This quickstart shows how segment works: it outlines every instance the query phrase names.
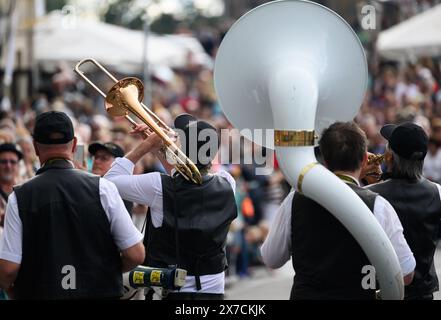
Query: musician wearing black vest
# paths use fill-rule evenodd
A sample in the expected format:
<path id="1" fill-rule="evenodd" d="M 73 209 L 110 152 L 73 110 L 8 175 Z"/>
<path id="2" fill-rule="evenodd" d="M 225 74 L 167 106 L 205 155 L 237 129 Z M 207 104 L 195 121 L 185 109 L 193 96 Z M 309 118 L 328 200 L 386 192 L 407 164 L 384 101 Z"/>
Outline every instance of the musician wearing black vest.
<path id="1" fill-rule="evenodd" d="M 116 159 L 105 178 L 115 183 L 123 199 L 148 205 L 149 209 L 144 243 L 146 247 L 146 256 L 145 265 L 159 267 L 177 266 L 188 271 L 185 285 L 177 292 L 168 293 L 166 299 L 223 299 L 225 276 L 224 272 L 227 267 L 225 248 L 227 234 L 231 223 L 237 215 L 234 193 L 235 189 L 235 182 L 231 175 L 225 171 L 214 174 L 209 173 L 211 163 L 219 147 L 219 141 L 216 129 L 206 122 L 198 120 L 186 113 L 177 117 L 174 122 L 176 130 L 179 134 L 184 153 L 195 163 L 202 175 L 203 183 L 199 185 L 188 181 L 180 174 L 173 171 L 171 165 L 162 161 L 169 174 L 161 174 L 156 172 L 133 176 L 133 170 L 136 163 L 148 152 L 157 153 L 163 142 L 154 133 L 123 158 Z M 146 129 L 146 125 L 140 125 L 136 130 L 140 132 Z"/>
<path id="2" fill-rule="evenodd" d="M 415 124 L 407 122 L 399 125 L 385 125 L 380 131 L 382 135 L 388 142 L 385 154 L 385 161 L 388 171 L 383 175 L 387 180 L 367 187 L 372 191 L 378 193 L 389 201 L 395 209 L 404 229 L 404 235 L 415 256 L 416 262 L 415 274 L 413 282 L 405 288 L 405 300 L 423 299 L 432 300 L 434 292 L 439 290 L 438 280 L 434 263 L 434 256 L 436 248 L 439 223 L 441 216 L 441 186 L 428 180 L 422 176 L 423 165 L 428 146 L 428 137 L 422 128 Z"/>
<path id="3" fill-rule="evenodd" d="M 74 168 L 72 160 L 76 145 L 72 123 L 65 113 L 52 111 L 38 115 L 36 121 L 33 136 L 35 150 L 42 165 L 35 177 L 23 184 L 15 187 L 9 198 L 6 213 L 5 227 L 0 247 L 0 287 L 11 290 L 15 299 L 90 299 L 117 298 L 122 295 L 122 273 L 132 269 L 144 261 L 145 253 L 141 234 L 134 226 L 114 184 L 99 177 Z"/>
<path id="4" fill-rule="evenodd" d="M 375 299 L 375 290 L 362 287 L 362 280 L 366 274 L 362 272 L 363 267 L 371 264 L 357 242 L 343 225 L 329 212 L 317 203 L 297 192 L 291 192 L 283 202 L 271 226 L 268 236 L 261 249 L 263 260 L 267 266 L 274 268 L 282 267 L 291 257 L 295 273 L 294 282 L 291 293 L 291 299 Z M 323 131 L 319 144 L 324 165 L 333 172 L 355 192 L 371 210 L 391 241 L 399 260 L 406 285 L 411 282 L 416 261 L 403 235 L 400 222 L 392 206 L 381 196 L 360 187 L 358 182 L 361 170 L 367 161 L 367 142 L 365 134 L 355 123 L 350 122 L 344 123 L 338 122 Z"/>

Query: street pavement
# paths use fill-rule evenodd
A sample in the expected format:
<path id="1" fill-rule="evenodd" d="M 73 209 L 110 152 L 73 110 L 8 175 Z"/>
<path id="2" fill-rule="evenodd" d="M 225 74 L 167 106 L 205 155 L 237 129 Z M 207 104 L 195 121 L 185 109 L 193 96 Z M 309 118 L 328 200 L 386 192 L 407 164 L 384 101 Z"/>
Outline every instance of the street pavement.
<path id="1" fill-rule="evenodd" d="M 288 261 L 282 268 L 275 270 L 271 270 L 264 267 L 257 267 L 252 270 L 252 276 L 240 279 L 236 277 L 231 277 L 226 280 L 226 291 L 225 296 L 226 300 L 285 300 L 289 298 L 294 273 L 292 267 L 291 261 Z M 439 279 L 441 279 L 441 241 L 439 241 L 435 256 L 435 265 Z M 441 292 L 437 292 L 433 295 L 436 300 L 441 300 Z"/>

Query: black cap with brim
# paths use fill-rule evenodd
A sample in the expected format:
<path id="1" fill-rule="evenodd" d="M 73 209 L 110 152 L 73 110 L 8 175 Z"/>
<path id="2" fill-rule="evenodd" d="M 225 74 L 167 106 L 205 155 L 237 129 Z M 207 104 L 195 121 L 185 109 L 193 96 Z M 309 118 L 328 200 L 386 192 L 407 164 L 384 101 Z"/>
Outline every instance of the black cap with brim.
<path id="1" fill-rule="evenodd" d="M 42 144 L 64 144 L 69 142 L 74 139 L 74 131 L 72 122 L 68 116 L 65 113 L 56 111 L 50 111 L 41 114 L 37 116 L 34 129 L 33 135 L 32 135 L 35 141 Z"/>
<path id="2" fill-rule="evenodd" d="M 176 117 L 174 121 L 174 127 L 178 129 L 184 130 L 189 124 L 189 123 L 193 121 L 197 121 L 197 119 L 193 116 L 189 114 L 185 113 Z"/>
<path id="3" fill-rule="evenodd" d="M 16 154 L 19 159 L 19 160 L 23 159 L 23 153 L 19 150 L 15 144 L 9 143 L 5 143 L 0 145 L 0 153 L 5 152 L 11 152 Z"/>
<path id="4" fill-rule="evenodd" d="M 387 140 L 391 149 L 402 158 L 410 160 L 423 160 L 427 154 L 428 142 L 428 137 L 424 130 L 419 126 L 410 122 L 406 122 L 399 125 L 389 124 L 383 126 L 380 130 L 381 135 Z"/>
<path id="5" fill-rule="evenodd" d="M 175 128 L 180 130 L 179 132 L 184 153 L 195 163 L 198 168 L 202 168 L 209 164 L 214 158 L 219 148 L 219 140 L 216 128 L 207 122 L 206 121 L 198 120 L 190 114 L 181 114 L 174 120 Z M 199 152 L 204 145 L 205 147 L 208 143 L 209 146 L 203 156 L 204 159 L 199 159 Z M 208 130 L 204 136 L 200 136 L 200 133 L 205 130 Z M 191 143 L 196 143 L 196 149 L 190 146 Z M 195 137 L 191 136 L 193 132 L 196 133 Z M 191 153 L 196 150 L 196 155 Z"/>
<path id="6" fill-rule="evenodd" d="M 124 153 L 123 149 L 119 146 L 112 142 L 103 143 L 97 142 L 90 144 L 88 150 L 91 155 L 95 155 L 95 154 L 98 150 L 102 150 L 106 151 L 115 157 L 124 157 Z"/>
<path id="7" fill-rule="evenodd" d="M 398 125 L 392 124 L 385 124 L 380 130 L 380 134 L 387 140 L 389 140 L 389 138 L 397 126 Z"/>

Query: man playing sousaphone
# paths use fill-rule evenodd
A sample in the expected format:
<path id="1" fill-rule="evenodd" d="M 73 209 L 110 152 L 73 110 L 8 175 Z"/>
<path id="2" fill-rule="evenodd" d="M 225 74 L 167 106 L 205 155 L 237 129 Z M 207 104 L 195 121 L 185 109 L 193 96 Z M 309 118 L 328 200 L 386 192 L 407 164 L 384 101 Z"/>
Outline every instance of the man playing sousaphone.
<path id="1" fill-rule="evenodd" d="M 266 265 L 273 268 L 280 268 L 291 258 L 296 273 L 290 299 L 375 299 L 375 291 L 362 285 L 362 280 L 365 275 L 364 267 L 371 264 L 364 252 L 346 228 L 329 212 L 317 203 L 298 192 L 292 192 L 287 196 L 273 221 L 269 234 L 261 249 L 263 259 Z M 353 122 L 336 122 L 323 132 L 319 143 L 324 165 L 335 174 L 353 190 L 371 210 L 389 238 L 398 257 L 406 285 L 412 281 L 415 260 L 404 238 L 401 225 L 393 208 L 383 197 L 360 187 L 358 182 L 362 168 L 367 163 L 367 143 L 365 133 Z"/>
<path id="2" fill-rule="evenodd" d="M 162 159 L 163 164 L 170 174 L 162 174 L 156 172 L 133 176 L 134 165 L 148 152 L 158 153 L 163 141 L 153 133 L 123 158 L 118 157 L 105 177 L 116 185 L 123 199 L 149 205 L 144 243 L 146 247 L 146 256 L 145 265 L 153 267 L 165 267 L 176 265 L 188 272 L 185 285 L 177 292 L 169 293 L 165 299 L 223 299 L 224 289 L 224 272 L 227 266 L 225 252 L 226 238 L 231 221 L 237 217 L 237 211 L 234 195 L 235 181 L 225 170 L 215 174 L 209 173 L 212 161 L 218 149 L 219 140 L 216 129 L 206 122 L 197 120 L 192 115 L 184 114 L 174 119 L 175 129 L 179 134 L 183 151 L 196 165 L 202 176 L 202 184 L 199 185 L 187 180 Z M 138 125 L 133 132 L 145 132 L 147 125 Z"/>

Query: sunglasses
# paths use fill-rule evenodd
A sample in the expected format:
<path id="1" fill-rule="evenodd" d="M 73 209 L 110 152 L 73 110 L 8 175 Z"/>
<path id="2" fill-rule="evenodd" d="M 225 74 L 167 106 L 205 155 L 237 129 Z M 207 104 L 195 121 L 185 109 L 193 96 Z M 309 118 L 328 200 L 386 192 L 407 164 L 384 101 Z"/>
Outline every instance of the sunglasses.
<path id="1" fill-rule="evenodd" d="M 0 159 L 0 164 L 4 164 L 2 165 L 8 164 L 8 163 L 12 165 L 15 165 L 19 162 L 16 160 Z"/>

